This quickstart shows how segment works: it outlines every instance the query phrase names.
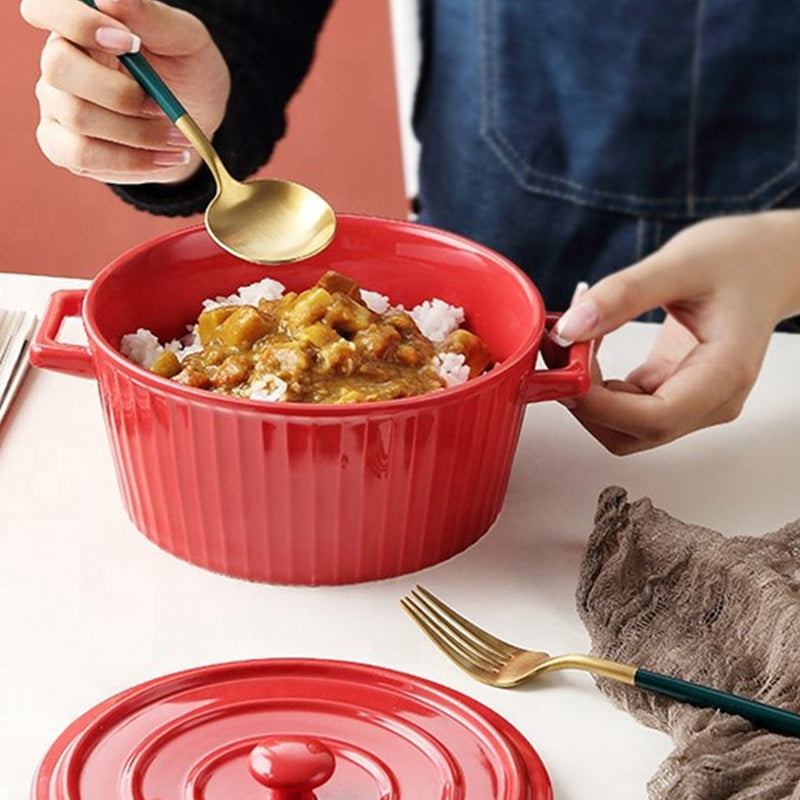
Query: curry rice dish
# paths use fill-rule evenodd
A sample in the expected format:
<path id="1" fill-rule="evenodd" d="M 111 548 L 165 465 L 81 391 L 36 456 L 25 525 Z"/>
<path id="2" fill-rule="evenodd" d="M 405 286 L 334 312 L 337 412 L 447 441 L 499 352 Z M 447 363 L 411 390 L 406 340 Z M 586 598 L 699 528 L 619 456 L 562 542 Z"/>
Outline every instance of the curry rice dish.
<path id="1" fill-rule="evenodd" d="M 141 330 L 122 338 L 122 353 L 161 376 L 182 384 L 229 395 L 263 400 L 336 404 L 391 400 L 435 391 L 479 375 L 491 364 L 490 350 L 478 336 L 458 326 L 464 312 L 439 300 L 428 301 L 410 311 L 389 306 L 388 299 L 362 289 L 352 278 L 330 270 L 312 287 L 299 293 L 286 291 L 275 281 L 261 282 L 278 288 L 263 292 L 257 300 L 243 286 L 239 295 L 207 302 L 188 338 L 162 347 L 151 333 Z"/>

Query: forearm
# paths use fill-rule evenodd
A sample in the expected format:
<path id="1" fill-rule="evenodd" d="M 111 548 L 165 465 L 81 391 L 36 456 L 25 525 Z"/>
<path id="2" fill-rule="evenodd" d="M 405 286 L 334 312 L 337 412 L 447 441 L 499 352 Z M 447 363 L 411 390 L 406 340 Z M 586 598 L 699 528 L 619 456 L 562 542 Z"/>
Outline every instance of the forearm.
<path id="1" fill-rule="evenodd" d="M 193 13 L 203 21 L 226 61 L 231 74 L 231 91 L 224 119 L 211 140 L 233 177 L 244 179 L 269 160 L 276 143 L 284 134 L 286 127 L 285 108 L 311 66 L 317 36 L 333 0 L 272 0 L 268 3 L 249 0 L 170 0 L 171 4 Z M 204 165 L 191 178 L 176 184 L 111 185 L 112 190 L 123 199 L 140 209 L 163 215 L 187 215 L 203 210 L 216 191 L 213 177 Z"/>

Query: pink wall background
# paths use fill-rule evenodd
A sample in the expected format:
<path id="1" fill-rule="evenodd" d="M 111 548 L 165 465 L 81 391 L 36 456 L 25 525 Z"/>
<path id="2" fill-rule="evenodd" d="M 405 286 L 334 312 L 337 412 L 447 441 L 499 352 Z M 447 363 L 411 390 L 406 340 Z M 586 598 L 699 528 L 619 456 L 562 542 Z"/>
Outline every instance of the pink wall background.
<path id="1" fill-rule="evenodd" d="M 288 178 L 315 187 L 336 209 L 404 218 L 407 206 L 404 196 L 392 58 L 388 3 L 359 0 L 337 0 L 324 28 L 312 70 L 289 108 L 289 131 L 260 175 Z M 28 27 L 20 17 L 17 2 L 0 3 L 0 257 L 0 271 L 91 277 L 116 255 L 150 237 L 200 221 L 201 216 L 175 219 L 159 218 L 136 211 L 119 201 L 102 185 L 51 165 L 40 152 L 34 137 L 39 114 L 32 88 L 39 76 L 39 53 L 46 34 Z"/>

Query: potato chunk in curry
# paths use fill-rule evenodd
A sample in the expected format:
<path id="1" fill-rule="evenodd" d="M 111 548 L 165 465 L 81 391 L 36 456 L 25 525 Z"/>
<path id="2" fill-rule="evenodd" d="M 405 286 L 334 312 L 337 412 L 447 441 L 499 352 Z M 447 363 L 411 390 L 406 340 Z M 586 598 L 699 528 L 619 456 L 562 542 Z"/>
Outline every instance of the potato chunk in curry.
<path id="1" fill-rule="evenodd" d="M 424 336 L 408 313 L 394 308 L 378 315 L 364 304 L 359 285 L 351 278 L 330 270 L 312 287 L 300 293 L 288 292 L 276 300 L 260 300 L 257 305 L 222 305 L 203 312 L 197 320 L 197 332 L 203 350 L 187 355 L 180 363 L 173 353 L 161 355 L 152 368 L 154 372 L 184 384 L 236 396 L 249 396 L 251 389 L 275 377 L 286 383 L 285 400 L 298 402 L 343 403 L 387 400 L 422 394 L 440 389 L 446 385 L 436 366 L 437 353 L 461 353 L 473 378 L 490 364 L 489 350 L 479 338 L 468 331 L 458 330 L 436 345 Z"/>

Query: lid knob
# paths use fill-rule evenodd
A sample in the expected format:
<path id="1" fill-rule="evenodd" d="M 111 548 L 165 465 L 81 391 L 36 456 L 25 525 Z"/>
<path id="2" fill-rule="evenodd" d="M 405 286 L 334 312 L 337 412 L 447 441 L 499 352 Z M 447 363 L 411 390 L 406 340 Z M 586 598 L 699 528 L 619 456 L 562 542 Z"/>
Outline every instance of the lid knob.
<path id="1" fill-rule="evenodd" d="M 335 765 L 333 752 L 316 738 L 301 736 L 273 736 L 263 740 L 252 750 L 249 764 L 252 775 L 263 785 L 270 789 L 269 800 L 314 800 L 313 790 L 327 781 L 332 775 Z"/>

